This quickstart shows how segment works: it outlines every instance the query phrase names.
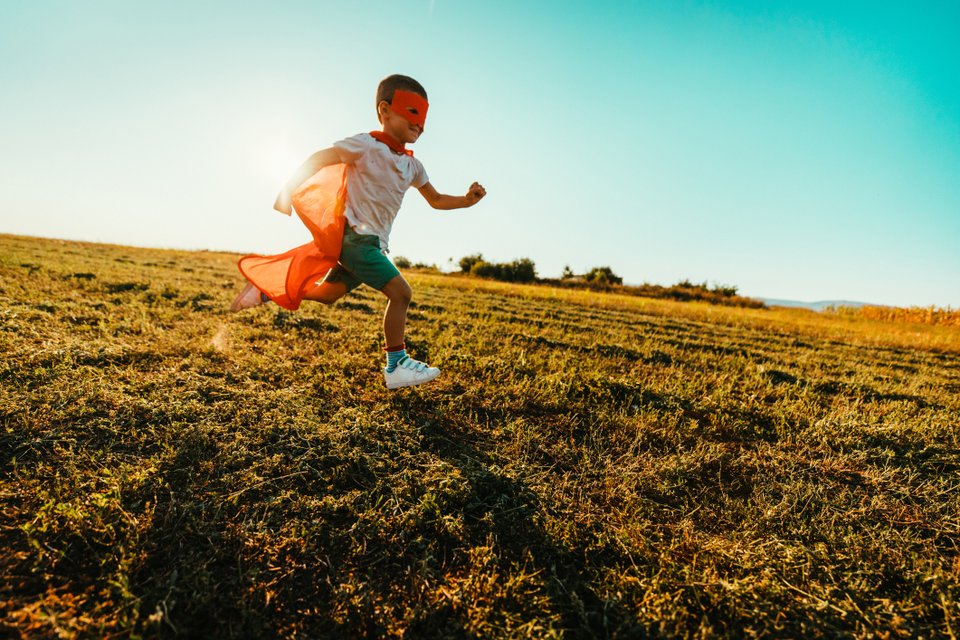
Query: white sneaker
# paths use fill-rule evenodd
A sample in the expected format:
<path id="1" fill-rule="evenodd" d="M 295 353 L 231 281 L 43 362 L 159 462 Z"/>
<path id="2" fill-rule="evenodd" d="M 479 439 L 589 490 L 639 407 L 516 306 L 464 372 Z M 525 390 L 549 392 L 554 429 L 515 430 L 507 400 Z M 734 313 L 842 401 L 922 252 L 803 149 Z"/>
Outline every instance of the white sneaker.
<path id="1" fill-rule="evenodd" d="M 408 356 L 404 356 L 391 373 L 384 369 L 384 376 L 386 385 L 388 389 L 395 389 L 403 387 L 419 385 L 430 381 L 438 377 L 441 371 L 438 368 L 429 366 L 425 363 L 416 360 Z"/>
<path id="2" fill-rule="evenodd" d="M 252 283 L 247 282 L 246 286 L 237 296 L 231 305 L 230 310 L 236 312 L 241 310 L 258 306 L 263 303 L 260 292 Z"/>

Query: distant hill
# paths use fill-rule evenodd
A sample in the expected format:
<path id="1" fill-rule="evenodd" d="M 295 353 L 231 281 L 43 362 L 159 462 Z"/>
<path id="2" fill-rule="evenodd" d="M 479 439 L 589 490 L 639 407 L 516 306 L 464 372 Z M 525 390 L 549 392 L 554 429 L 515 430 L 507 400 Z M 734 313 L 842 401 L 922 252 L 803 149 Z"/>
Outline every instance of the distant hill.
<path id="1" fill-rule="evenodd" d="M 865 306 L 883 306 L 865 302 L 842 300 L 833 300 L 810 302 L 765 298 L 758 298 L 769 306 L 794 307 L 806 308 L 817 311 L 821 311 L 829 307 L 840 307 L 859 308 Z"/>

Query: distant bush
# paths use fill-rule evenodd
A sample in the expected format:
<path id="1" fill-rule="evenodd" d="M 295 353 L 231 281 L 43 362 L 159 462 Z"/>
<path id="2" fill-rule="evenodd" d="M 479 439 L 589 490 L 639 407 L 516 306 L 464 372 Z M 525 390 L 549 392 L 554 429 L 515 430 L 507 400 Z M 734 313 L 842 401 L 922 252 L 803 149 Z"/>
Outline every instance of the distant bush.
<path id="1" fill-rule="evenodd" d="M 535 265 L 532 260 L 526 258 L 522 258 L 512 262 L 501 264 L 502 274 L 502 279 L 511 282 L 534 282 L 537 278 Z"/>
<path id="2" fill-rule="evenodd" d="M 602 286 L 613 285 L 621 285 L 623 281 L 621 277 L 615 274 L 609 266 L 602 267 L 594 267 L 584 276 L 584 280 L 589 283 Z"/>
<path id="3" fill-rule="evenodd" d="M 463 257 L 459 262 L 461 271 L 477 277 L 492 279 L 508 282 L 525 283 L 533 282 L 537 280 L 535 265 L 531 259 L 523 258 L 505 263 L 493 263 L 485 261 L 480 253 Z"/>
<path id="4" fill-rule="evenodd" d="M 609 266 L 595 267 L 589 270 L 586 274 L 580 275 L 574 273 L 568 265 L 564 267 L 560 277 L 560 282 L 568 281 L 568 284 L 578 283 L 582 285 L 584 284 L 592 288 L 606 288 L 615 285 L 622 285 L 623 281 L 622 277 L 616 275 Z"/>
<path id="5" fill-rule="evenodd" d="M 462 272 L 466 274 L 470 274 L 474 265 L 484 260 L 481 253 L 466 256 L 460 259 L 459 266 Z"/>
<path id="6" fill-rule="evenodd" d="M 710 287 L 706 282 L 700 283 L 694 283 L 687 279 L 684 279 L 668 287 L 660 285 L 648 284 L 622 287 L 622 292 L 630 294 L 658 298 L 666 298 L 681 301 L 699 301 L 730 306 L 762 308 L 766 305 L 761 301 L 737 295 L 738 287 L 729 285 L 717 285 Z"/>
<path id="7" fill-rule="evenodd" d="M 559 279 L 538 278 L 534 263 L 526 258 L 507 263 L 494 263 L 486 261 L 480 253 L 464 256 L 458 263 L 462 273 L 478 277 L 518 283 L 537 283 L 568 288 L 581 288 L 601 291 L 615 288 L 618 293 L 655 298 L 663 298 L 681 301 L 699 301 L 730 306 L 760 308 L 766 306 L 761 301 L 740 296 L 736 286 L 716 284 L 711 287 L 707 282 L 695 283 L 686 278 L 670 286 L 650 284 L 623 285 L 623 279 L 608 266 L 593 267 L 584 275 L 575 274 L 569 265 L 564 266 Z"/>
<path id="8" fill-rule="evenodd" d="M 714 285 L 711 289 L 706 282 L 698 283 L 692 283 L 689 279 L 685 279 L 668 288 L 668 291 L 674 291 L 681 299 L 693 299 L 723 297 L 734 297 L 737 295 L 738 287 L 729 285 Z"/>
<path id="9" fill-rule="evenodd" d="M 724 297 L 733 297 L 737 295 L 738 291 L 738 287 L 731 285 L 715 285 L 712 289 L 713 292 L 718 294 Z"/>
<path id="10" fill-rule="evenodd" d="M 499 279 L 500 274 L 500 270 L 496 264 L 486 262 L 486 261 L 481 260 L 476 262 L 472 263 L 469 273 L 472 275 L 483 278 Z"/>
<path id="11" fill-rule="evenodd" d="M 398 269 L 414 269 L 424 271 L 430 271 L 439 272 L 439 268 L 434 264 L 430 264 L 419 262 L 414 263 L 408 258 L 402 256 L 398 256 L 392 260 L 394 264 Z"/>

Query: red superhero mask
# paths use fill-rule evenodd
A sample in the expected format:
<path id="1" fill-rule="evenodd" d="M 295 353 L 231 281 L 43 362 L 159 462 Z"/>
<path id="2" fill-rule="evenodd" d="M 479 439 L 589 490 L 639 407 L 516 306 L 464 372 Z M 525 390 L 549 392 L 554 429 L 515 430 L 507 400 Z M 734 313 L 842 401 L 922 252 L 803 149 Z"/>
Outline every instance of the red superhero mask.
<path id="1" fill-rule="evenodd" d="M 391 110 L 413 124 L 418 125 L 423 129 L 428 108 L 428 101 L 423 97 L 413 92 L 402 90 L 395 90 L 391 106 Z"/>

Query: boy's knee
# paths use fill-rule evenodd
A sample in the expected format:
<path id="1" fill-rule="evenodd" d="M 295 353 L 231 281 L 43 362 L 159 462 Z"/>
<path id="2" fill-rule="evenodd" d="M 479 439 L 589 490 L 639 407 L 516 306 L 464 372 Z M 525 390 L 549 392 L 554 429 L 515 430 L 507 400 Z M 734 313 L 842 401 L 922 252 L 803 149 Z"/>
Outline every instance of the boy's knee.
<path id="1" fill-rule="evenodd" d="M 402 276 L 397 276 L 386 285 L 382 290 L 391 302 L 399 304 L 407 305 L 411 302 L 413 293 L 410 286 Z"/>
<path id="2" fill-rule="evenodd" d="M 413 293 L 411 288 L 407 285 L 399 291 L 396 297 L 391 299 L 406 306 L 408 306 L 412 300 Z"/>

